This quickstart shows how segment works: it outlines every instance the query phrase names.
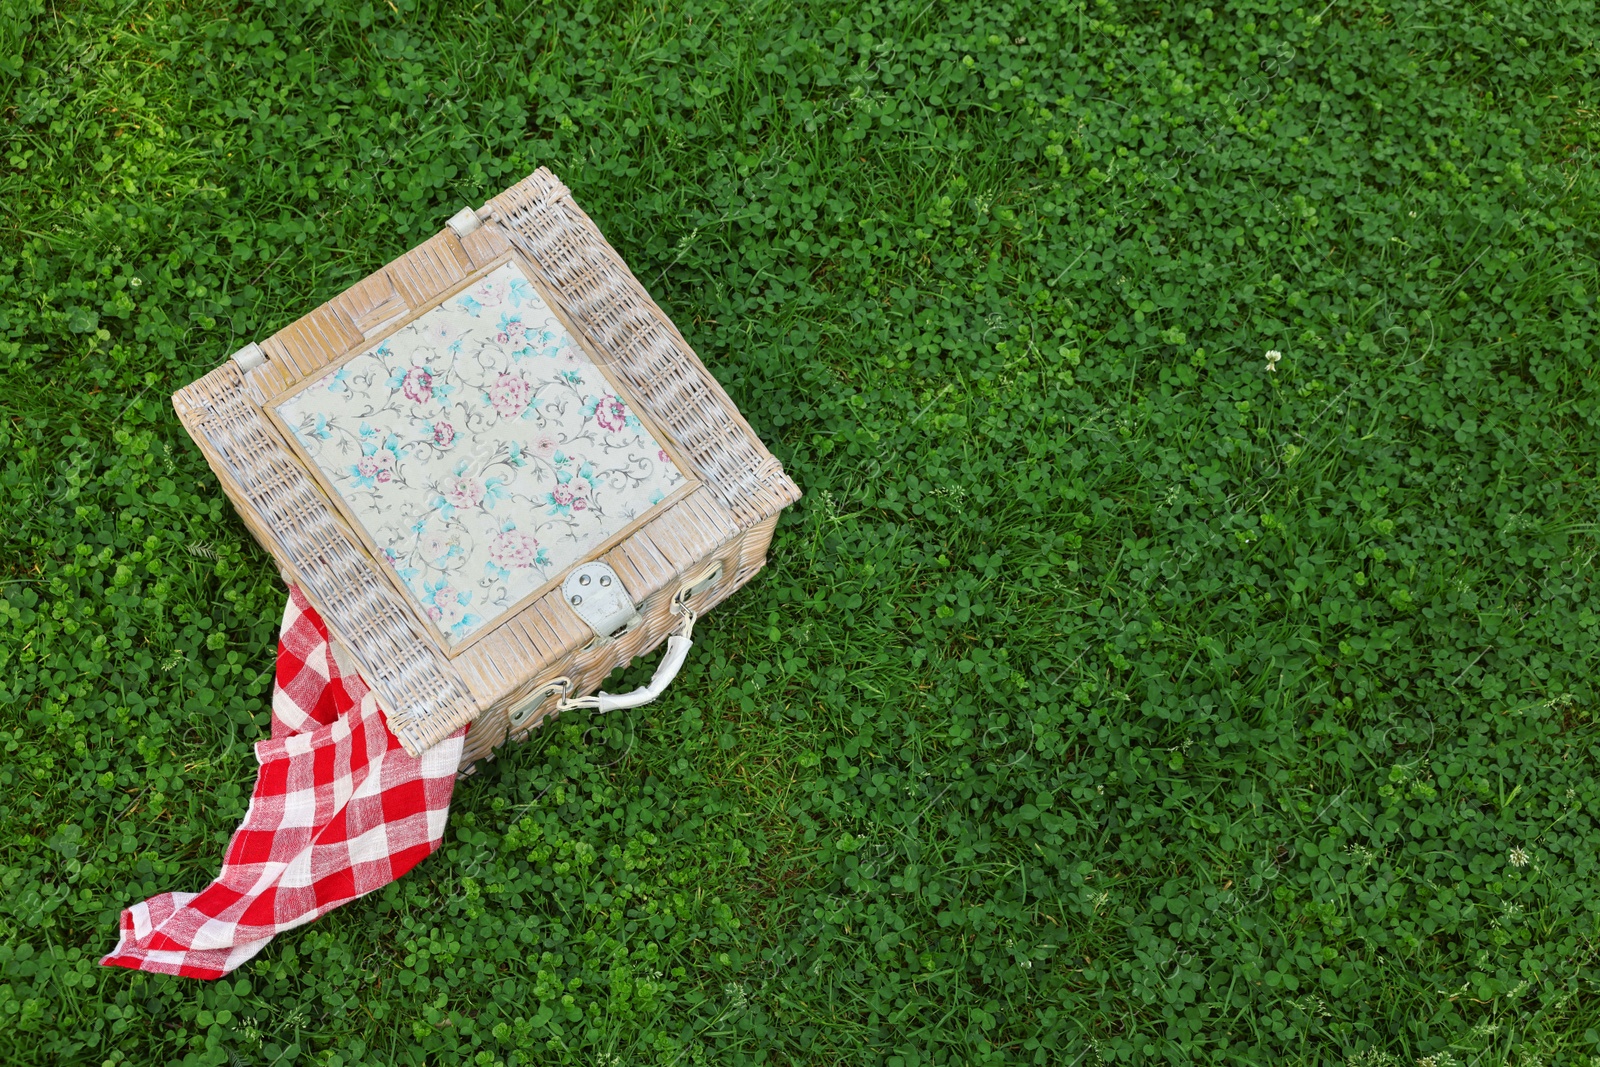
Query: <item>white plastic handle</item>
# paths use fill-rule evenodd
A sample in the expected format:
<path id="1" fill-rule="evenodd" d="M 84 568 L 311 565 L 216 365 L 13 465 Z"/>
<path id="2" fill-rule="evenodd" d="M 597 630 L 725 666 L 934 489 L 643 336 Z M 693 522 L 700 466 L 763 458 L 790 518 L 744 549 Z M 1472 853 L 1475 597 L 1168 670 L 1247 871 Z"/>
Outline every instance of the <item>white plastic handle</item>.
<path id="1" fill-rule="evenodd" d="M 594 709 L 602 713 L 638 707 L 655 700 L 675 678 L 681 669 L 692 646 L 692 631 L 695 620 L 694 612 L 684 609 L 683 614 L 683 633 L 670 636 L 662 659 L 648 684 L 625 694 L 609 694 L 602 692 L 593 696 L 563 699 L 557 705 L 557 712 L 586 708 Z"/>
<path id="2" fill-rule="evenodd" d="M 603 713 L 642 706 L 656 699 L 675 678 L 685 661 L 693 642 L 689 638 L 675 635 L 668 638 L 668 646 L 662 659 L 648 684 L 625 694 L 598 693 L 596 700 L 596 710 Z"/>
<path id="3" fill-rule="evenodd" d="M 698 615 L 687 601 L 695 591 L 715 582 L 724 571 L 720 562 L 709 567 L 699 575 L 683 583 L 672 600 L 671 611 L 680 617 L 681 632 L 670 636 L 662 659 L 648 684 L 625 694 L 598 693 L 592 696 L 561 699 L 556 706 L 557 713 L 577 709 L 594 709 L 602 713 L 638 707 L 655 700 L 675 678 L 681 669 L 692 646 L 692 632 Z"/>

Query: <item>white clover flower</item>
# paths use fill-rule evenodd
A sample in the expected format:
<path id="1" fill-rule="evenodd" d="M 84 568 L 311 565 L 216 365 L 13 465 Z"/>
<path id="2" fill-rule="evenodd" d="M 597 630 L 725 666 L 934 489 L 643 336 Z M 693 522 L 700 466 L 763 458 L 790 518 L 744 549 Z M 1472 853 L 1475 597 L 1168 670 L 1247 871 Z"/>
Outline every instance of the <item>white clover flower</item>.
<path id="1" fill-rule="evenodd" d="M 1270 350 L 1265 353 L 1266 362 L 1265 370 L 1269 372 L 1275 372 L 1277 363 L 1282 359 L 1282 353 L 1278 350 Z"/>
<path id="2" fill-rule="evenodd" d="M 1531 858 L 1528 852 L 1523 848 L 1519 846 L 1511 849 L 1508 856 L 1509 862 L 1515 867 L 1520 868 L 1524 867 L 1529 863 Z"/>

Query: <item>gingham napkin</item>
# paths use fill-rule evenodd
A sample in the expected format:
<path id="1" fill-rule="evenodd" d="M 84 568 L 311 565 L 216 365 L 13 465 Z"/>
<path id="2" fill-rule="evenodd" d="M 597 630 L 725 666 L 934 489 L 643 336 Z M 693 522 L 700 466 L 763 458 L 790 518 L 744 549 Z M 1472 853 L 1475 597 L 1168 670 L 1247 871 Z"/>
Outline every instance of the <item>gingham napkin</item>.
<path id="1" fill-rule="evenodd" d="M 466 727 L 416 758 L 408 755 L 386 723 L 375 696 L 356 673 L 340 670 L 323 621 L 296 587 L 291 587 L 281 633 L 272 711 L 272 739 L 256 743 L 259 776 L 245 819 L 230 843 L 220 876 L 201 893 L 163 893 L 122 912 L 120 942 L 101 964 L 200 978 L 220 978 L 253 957 L 278 933 L 303 924 L 396 879 L 434 851 L 441 843 Z"/>

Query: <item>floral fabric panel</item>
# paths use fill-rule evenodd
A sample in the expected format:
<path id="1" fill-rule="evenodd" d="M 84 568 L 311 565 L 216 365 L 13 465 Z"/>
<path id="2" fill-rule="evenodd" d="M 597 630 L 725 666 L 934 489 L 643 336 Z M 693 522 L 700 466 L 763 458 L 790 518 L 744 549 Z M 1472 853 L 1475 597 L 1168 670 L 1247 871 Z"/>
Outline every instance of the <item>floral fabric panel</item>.
<path id="1" fill-rule="evenodd" d="M 556 318 L 516 264 L 510 262 L 278 405 L 277 412 L 362 525 L 449 647 L 460 644 L 639 518 L 685 482 L 685 477 Z"/>

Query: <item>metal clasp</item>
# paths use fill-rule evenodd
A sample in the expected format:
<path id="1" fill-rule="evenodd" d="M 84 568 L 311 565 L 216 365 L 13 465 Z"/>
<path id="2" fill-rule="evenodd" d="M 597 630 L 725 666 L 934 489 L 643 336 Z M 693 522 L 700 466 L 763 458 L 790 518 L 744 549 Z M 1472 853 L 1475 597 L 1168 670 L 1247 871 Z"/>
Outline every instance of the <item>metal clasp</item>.
<path id="1" fill-rule="evenodd" d="M 642 617 L 615 571 L 608 565 L 599 561 L 591 561 L 574 568 L 562 582 L 562 591 L 565 601 L 593 631 L 598 638 L 604 639 L 632 629 L 642 622 Z"/>

